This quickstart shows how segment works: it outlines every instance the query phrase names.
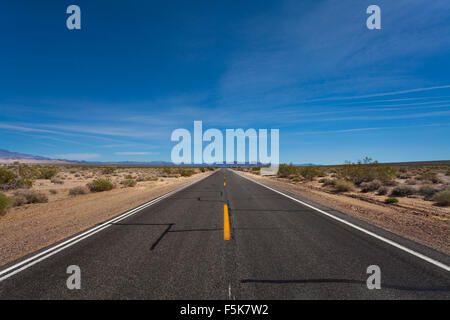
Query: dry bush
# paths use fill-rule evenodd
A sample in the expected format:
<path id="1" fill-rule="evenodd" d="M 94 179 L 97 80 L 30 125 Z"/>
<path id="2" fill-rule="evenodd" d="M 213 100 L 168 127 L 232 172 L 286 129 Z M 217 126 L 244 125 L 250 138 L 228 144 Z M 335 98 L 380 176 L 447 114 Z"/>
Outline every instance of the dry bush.
<path id="1" fill-rule="evenodd" d="M 380 181 L 376 180 L 373 180 L 375 181 L 361 183 L 361 191 L 364 192 L 364 193 L 378 190 L 382 185 Z"/>
<path id="2" fill-rule="evenodd" d="M 404 197 L 412 195 L 416 192 L 415 189 L 409 186 L 403 185 L 405 186 L 399 186 L 394 188 L 391 192 L 391 196 L 402 197 Z"/>
<path id="3" fill-rule="evenodd" d="M 54 195 L 58 193 L 57 190 L 53 189 L 51 189 L 49 190 L 50 194 L 53 194 Z"/>
<path id="4" fill-rule="evenodd" d="M 104 167 L 103 169 L 102 167 L 101 173 L 104 174 L 111 174 L 115 172 L 116 168 L 112 167 Z"/>
<path id="5" fill-rule="evenodd" d="M 389 190 L 386 186 L 383 186 L 379 188 L 377 194 L 380 195 L 385 195 L 387 194 Z"/>
<path id="6" fill-rule="evenodd" d="M 431 199 L 431 198 L 437 191 L 436 189 L 429 185 L 424 185 L 420 187 L 418 191 L 419 194 L 425 197 L 426 200 Z"/>
<path id="7" fill-rule="evenodd" d="M 324 173 L 322 169 L 314 166 L 308 166 L 306 167 L 301 167 L 297 169 L 298 173 L 304 178 L 307 180 L 312 181 L 315 177 L 322 176 L 323 176 Z"/>
<path id="8" fill-rule="evenodd" d="M 136 186 L 137 182 L 137 181 L 133 179 L 127 179 L 129 178 L 125 179 L 120 183 L 126 187 L 132 187 Z"/>
<path id="9" fill-rule="evenodd" d="M 355 186 L 353 182 L 344 179 L 340 179 L 335 182 L 335 190 L 338 192 L 345 192 L 354 190 Z"/>
<path id="10" fill-rule="evenodd" d="M 288 165 L 286 164 L 280 164 L 279 167 L 278 174 L 277 172 L 278 177 L 282 178 L 286 178 L 290 176 L 291 175 L 296 175 L 297 173 L 297 167 L 295 166 L 292 163 Z"/>
<path id="11" fill-rule="evenodd" d="M 195 170 L 191 169 L 181 168 L 178 169 L 178 174 L 179 174 L 184 177 L 189 177 L 193 175 L 194 173 L 195 175 Z"/>
<path id="12" fill-rule="evenodd" d="M 43 168 L 39 168 L 39 172 L 36 178 L 39 179 L 50 179 L 54 177 L 57 173 L 57 169 L 53 167 L 41 167 Z"/>
<path id="13" fill-rule="evenodd" d="M 7 197 L 7 196 L 2 193 L 0 193 L 0 215 L 4 215 L 8 210 L 12 203 L 11 199 Z"/>
<path id="14" fill-rule="evenodd" d="M 323 184 L 323 186 L 334 186 L 336 181 L 337 180 L 332 179 L 324 178 L 319 181 L 319 182 Z"/>
<path id="15" fill-rule="evenodd" d="M 442 206 L 450 206 L 450 190 L 444 190 L 434 195 L 433 200 L 434 201 L 439 205 Z"/>
<path id="16" fill-rule="evenodd" d="M 51 179 L 51 183 L 56 184 L 64 184 L 64 181 L 62 179 L 54 177 L 54 178 Z"/>
<path id="17" fill-rule="evenodd" d="M 340 177 L 353 182 L 354 184 L 359 185 L 364 182 L 370 182 L 376 179 L 384 182 L 392 180 L 396 175 L 396 169 L 388 166 L 381 165 L 369 158 L 365 158 L 365 159 L 356 163 L 348 163 L 342 167 L 339 173 Z"/>
<path id="18" fill-rule="evenodd" d="M 14 198 L 13 198 L 15 206 L 19 206 L 24 204 L 39 203 L 44 203 L 48 202 L 48 197 L 44 194 L 40 192 L 32 190 L 19 190 L 15 192 L 14 193 Z"/>
<path id="19" fill-rule="evenodd" d="M 89 193 L 89 189 L 86 187 L 80 186 L 76 186 L 78 187 L 71 188 L 69 191 L 69 195 L 73 196 L 86 194 Z"/>

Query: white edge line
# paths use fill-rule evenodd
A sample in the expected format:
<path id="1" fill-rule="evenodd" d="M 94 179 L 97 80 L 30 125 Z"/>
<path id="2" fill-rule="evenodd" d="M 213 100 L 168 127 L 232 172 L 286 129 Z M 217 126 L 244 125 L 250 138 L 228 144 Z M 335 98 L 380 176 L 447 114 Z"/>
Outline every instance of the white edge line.
<path id="1" fill-rule="evenodd" d="M 128 211 L 103 223 L 67 240 L 61 243 L 43 251 L 37 254 L 3 270 L 0 272 L 0 276 L 25 264 L 26 265 L 0 278 L 0 282 L 30 267 L 35 264 L 40 262 L 57 253 L 87 238 L 111 226 L 111 223 L 118 222 L 133 215 L 138 212 L 184 189 L 205 179 L 213 174 L 212 172 L 211 174 L 178 189 L 171 191 L 144 204 L 138 207 Z"/>
<path id="2" fill-rule="evenodd" d="M 447 265 L 422 254 L 406 247 L 386 238 L 365 229 L 347 221 L 332 214 L 328 213 L 309 204 L 281 192 L 268 186 L 236 172 L 233 172 L 240 176 L 255 183 L 295 201 L 316 211 L 358 230 L 395 247 L 419 258 L 438 267 L 450 272 L 450 266 Z"/>

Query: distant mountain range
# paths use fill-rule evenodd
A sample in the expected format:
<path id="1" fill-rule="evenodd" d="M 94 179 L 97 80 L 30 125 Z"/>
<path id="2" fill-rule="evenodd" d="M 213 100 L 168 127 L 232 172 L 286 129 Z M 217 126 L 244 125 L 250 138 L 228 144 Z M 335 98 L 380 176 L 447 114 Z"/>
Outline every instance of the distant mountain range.
<path id="1" fill-rule="evenodd" d="M 174 163 L 163 161 L 156 161 L 144 162 L 130 161 L 110 162 L 88 161 L 82 161 L 59 159 L 55 159 L 34 155 L 26 154 L 18 152 L 11 152 L 7 150 L 0 149 L 0 163 L 11 163 L 17 161 L 22 163 L 37 164 L 51 164 L 94 165 L 119 165 L 142 166 L 170 166 Z M 262 166 L 262 163 L 251 164 L 247 163 L 243 164 L 238 164 L 236 161 L 232 164 L 222 164 L 216 163 L 211 166 L 218 167 L 232 167 L 236 166 L 247 167 Z M 313 166 L 316 164 L 298 164 L 298 166 Z M 182 165 L 183 166 L 195 166 L 193 165 Z M 206 165 L 200 165 L 203 166 L 208 166 Z"/>
<path id="2" fill-rule="evenodd" d="M 38 156 L 27 154 L 16 152 L 12 152 L 5 150 L 0 149 L 0 159 L 23 159 L 42 160 L 52 160 L 52 159 L 40 156 Z"/>

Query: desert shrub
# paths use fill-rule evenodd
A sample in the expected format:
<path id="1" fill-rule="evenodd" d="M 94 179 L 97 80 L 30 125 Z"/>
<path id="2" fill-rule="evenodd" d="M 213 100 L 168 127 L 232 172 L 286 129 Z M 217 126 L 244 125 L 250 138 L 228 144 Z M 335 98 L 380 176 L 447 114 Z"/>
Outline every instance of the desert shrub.
<path id="1" fill-rule="evenodd" d="M 436 189 L 429 185 L 424 185 L 420 187 L 418 191 L 419 194 L 424 196 L 426 200 L 427 199 L 430 199 L 437 191 Z"/>
<path id="2" fill-rule="evenodd" d="M 0 184 L 3 185 L 8 185 L 12 183 L 18 177 L 14 173 L 4 168 L 0 167 Z"/>
<path id="3" fill-rule="evenodd" d="M 169 167 L 164 167 L 163 169 L 163 173 L 167 175 L 173 174 L 172 173 L 172 169 Z"/>
<path id="4" fill-rule="evenodd" d="M 51 179 L 51 183 L 56 184 L 64 184 L 64 181 L 61 179 L 55 177 Z"/>
<path id="5" fill-rule="evenodd" d="M 444 206 L 450 206 L 450 190 L 444 190 L 434 195 L 433 200 L 434 201 L 439 205 Z"/>
<path id="6" fill-rule="evenodd" d="M 436 173 L 432 172 L 424 172 L 419 176 L 415 179 L 419 180 L 433 182 L 431 183 L 436 184 L 440 182 L 439 178 L 438 178 Z"/>
<path id="7" fill-rule="evenodd" d="M 297 182 L 301 181 L 300 177 L 296 176 L 292 178 L 292 181 Z"/>
<path id="8" fill-rule="evenodd" d="M 11 199 L 7 197 L 7 196 L 2 193 L 0 193 L 0 215 L 4 215 L 7 211 L 11 205 L 12 203 Z"/>
<path id="9" fill-rule="evenodd" d="M 320 181 L 323 185 L 324 186 L 335 186 L 336 180 L 334 179 L 330 179 L 324 178 Z"/>
<path id="10" fill-rule="evenodd" d="M 189 177 L 193 175 L 194 173 L 195 175 L 195 170 L 191 169 L 181 168 L 179 170 L 178 168 L 178 172 L 181 176 L 185 177 Z"/>
<path id="11" fill-rule="evenodd" d="M 277 172 L 278 177 L 282 178 L 286 178 L 290 176 L 291 175 L 296 175 L 297 173 L 297 167 L 295 167 L 292 163 L 288 165 L 286 164 L 280 164 L 279 167 L 278 174 Z"/>
<path id="12" fill-rule="evenodd" d="M 106 179 L 96 179 L 91 182 L 87 184 L 87 186 L 91 192 L 99 192 L 112 190 L 114 187 L 113 183 L 110 180 Z"/>
<path id="13" fill-rule="evenodd" d="M 0 167 L 0 190 L 7 190 L 21 188 L 28 188 L 32 186 L 33 182 L 33 175 L 27 172 L 26 176 L 22 176 L 17 168 L 14 168 L 10 170 Z"/>
<path id="14" fill-rule="evenodd" d="M 14 199 L 15 205 L 29 204 L 34 203 L 44 203 L 48 202 L 48 197 L 44 194 L 40 192 L 32 190 L 19 190 L 14 193 Z"/>
<path id="15" fill-rule="evenodd" d="M 50 179 L 54 177 L 57 173 L 57 169 L 52 167 L 41 167 L 39 170 L 39 172 L 36 178 L 41 179 Z"/>
<path id="16" fill-rule="evenodd" d="M 344 179 L 340 179 L 335 182 L 335 190 L 338 192 L 345 192 L 354 190 L 354 183 L 350 181 Z"/>
<path id="17" fill-rule="evenodd" d="M 111 174 L 115 172 L 116 168 L 112 167 L 105 167 L 103 168 L 102 169 L 102 174 Z"/>
<path id="18" fill-rule="evenodd" d="M 53 189 L 51 189 L 48 191 L 52 194 L 57 194 L 58 193 L 57 190 Z"/>
<path id="19" fill-rule="evenodd" d="M 415 193 L 415 189 L 409 186 L 404 185 L 402 186 L 398 186 L 394 188 L 391 192 L 391 196 L 402 197 L 413 195 Z"/>
<path id="20" fill-rule="evenodd" d="M 314 178 L 323 174 L 322 170 L 320 168 L 313 166 L 308 166 L 306 167 L 300 167 L 298 170 L 300 175 L 306 179 L 312 181 Z"/>
<path id="21" fill-rule="evenodd" d="M 380 195 L 386 195 L 388 192 L 388 188 L 384 186 L 383 186 L 379 188 L 377 194 Z"/>
<path id="22" fill-rule="evenodd" d="M 203 167 L 201 167 L 200 170 L 202 173 L 206 171 L 207 170 Z"/>
<path id="23" fill-rule="evenodd" d="M 380 181 L 376 180 L 369 182 L 365 182 L 361 183 L 361 191 L 364 192 L 369 192 L 378 190 L 382 185 Z"/>
<path id="24" fill-rule="evenodd" d="M 383 166 L 369 158 L 365 158 L 365 159 L 356 163 L 349 163 L 345 165 L 341 168 L 339 173 L 340 177 L 353 182 L 354 184 L 359 185 L 364 182 L 369 182 L 377 179 L 383 182 L 391 180 L 396 176 L 396 169 L 388 166 Z"/>
<path id="25" fill-rule="evenodd" d="M 87 194 L 89 191 L 89 189 L 83 186 L 76 186 L 78 187 L 74 187 L 69 190 L 69 195 L 73 196 Z"/>
<path id="26" fill-rule="evenodd" d="M 132 179 L 125 179 L 120 183 L 126 187 L 132 187 L 136 186 L 137 182 L 136 180 Z"/>
<path id="27" fill-rule="evenodd" d="M 399 202 L 400 201 L 396 198 L 389 197 L 391 198 L 386 198 L 384 202 L 387 204 L 395 204 Z"/>
<path id="28" fill-rule="evenodd" d="M 450 176 L 450 170 L 446 170 L 448 171 L 444 174 L 447 176 Z"/>
<path id="29" fill-rule="evenodd" d="M 133 179 L 133 176 L 129 174 L 125 176 L 125 179 Z"/>

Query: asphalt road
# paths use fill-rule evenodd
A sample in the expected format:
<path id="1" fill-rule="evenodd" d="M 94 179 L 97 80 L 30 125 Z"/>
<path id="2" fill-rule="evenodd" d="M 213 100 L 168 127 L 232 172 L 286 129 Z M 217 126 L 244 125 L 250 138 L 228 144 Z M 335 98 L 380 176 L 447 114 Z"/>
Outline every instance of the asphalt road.
<path id="1" fill-rule="evenodd" d="M 0 282 L 0 299 L 306 299 L 450 299 L 450 272 L 391 245 L 244 178 L 229 170 L 220 170 L 208 177 L 88 237 L 29 267 L 17 267 L 9 272 L 24 269 Z M 72 264 L 81 268 L 81 290 L 69 290 L 66 285 L 67 269 Z M 381 272 L 381 289 L 369 290 L 366 285 L 367 269 L 371 265 L 379 265 Z M 437 257 L 447 266 L 450 258 L 397 237 L 395 239 L 417 251 Z M 228 206 L 230 240 L 223 240 L 227 232 L 224 204 Z M 3 271 L 21 261 L 17 261 L 2 268 Z M 350 219 L 330 210 L 334 214 L 346 219 Z"/>

